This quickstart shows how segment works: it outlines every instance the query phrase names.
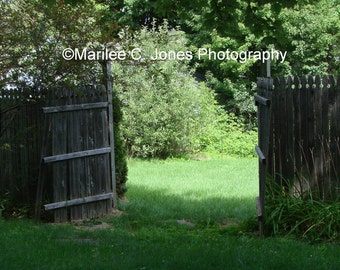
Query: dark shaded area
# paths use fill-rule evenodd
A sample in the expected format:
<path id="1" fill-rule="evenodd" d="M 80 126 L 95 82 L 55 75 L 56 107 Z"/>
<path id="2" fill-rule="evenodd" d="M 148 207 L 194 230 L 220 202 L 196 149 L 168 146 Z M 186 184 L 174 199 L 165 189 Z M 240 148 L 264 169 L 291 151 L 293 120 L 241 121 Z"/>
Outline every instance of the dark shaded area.
<path id="1" fill-rule="evenodd" d="M 194 223 L 206 224 L 211 223 L 229 224 L 230 222 L 235 223 L 249 218 L 256 217 L 255 198 L 226 198 L 216 197 L 199 199 L 193 199 L 190 191 L 184 195 L 171 195 L 167 190 L 158 188 L 150 189 L 146 187 L 130 184 L 129 189 L 126 195 L 130 202 L 120 202 L 120 208 L 128 213 L 129 216 L 143 220 L 152 220 L 152 222 L 165 222 L 168 220 L 185 219 Z"/>

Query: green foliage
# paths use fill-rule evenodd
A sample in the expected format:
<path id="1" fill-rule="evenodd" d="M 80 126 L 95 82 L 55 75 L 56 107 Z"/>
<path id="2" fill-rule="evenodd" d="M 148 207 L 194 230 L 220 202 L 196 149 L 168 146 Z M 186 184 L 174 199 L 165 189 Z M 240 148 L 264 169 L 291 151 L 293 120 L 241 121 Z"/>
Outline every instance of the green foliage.
<path id="1" fill-rule="evenodd" d="M 33 86 L 39 89 L 57 85 L 68 86 L 97 82 L 100 69 L 99 63 L 88 61 L 64 60 L 62 56 L 63 49 L 68 48 L 89 48 L 91 44 L 99 39 L 100 33 L 96 20 L 96 11 L 92 1 L 87 1 L 81 5 L 69 5 L 60 0 L 48 5 L 40 1 L 30 1 L 16 0 L 14 1 L 1 1 L 0 4 L 0 44 L 0 86 L 8 84 L 28 86 Z"/>
<path id="2" fill-rule="evenodd" d="M 225 154 L 231 156 L 247 157 L 251 157 L 255 155 L 254 150 L 254 145 L 256 145 L 257 139 L 257 132 L 254 130 L 248 130 L 246 126 L 239 117 L 237 117 L 233 114 L 225 114 L 222 109 L 221 112 L 207 127 L 202 133 L 198 135 L 198 140 L 202 149 L 208 152 L 215 152 Z"/>
<path id="3" fill-rule="evenodd" d="M 317 1 L 315 4 L 302 4 L 298 5 L 293 9 L 283 9 L 279 16 L 279 20 L 282 21 L 282 27 L 279 31 L 279 46 L 285 49 L 289 52 L 287 59 L 291 68 L 291 74 L 329 74 L 338 72 L 340 63 L 338 59 L 339 55 L 336 51 L 339 47 L 340 17 L 339 11 L 340 5 L 338 1 L 328 0 Z"/>
<path id="4" fill-rule="evenodd" d="M 127 155 L 125 146 L 122 135 L 121 129 L 122 111 L 121 113 L 120 103 L 115 92 L 113 98 L 113 113 L 114 129 L 115 157 L 116 179 L 116 190 L 118 197 L 122 197 L 125 193 L 127 191 L 126 184 L 128 176 L 127 159 Z"/>
<path id="5" fill-rule="evenodd" d="M 102 19 L 109 23 L 116 22 L 116 26 L 111 25 L 112 33 L 116 36 L 119 29 L 127 25 L 134 30 L 144 26 L 152 28 L 153 18 L 157 18 L 160 25 L 166 19 L 172 27 L 180 26 L 189 38 L 188 43 L 192 50 L 203 47 L 219 51 L 228 49 L 237 51 L 277 49 L 282 51 L 287 50 L 287 58 L 284 63 L 272 62 L 272 72 L 274 76 L 291 74 L 337 72 L 339 68 L 338 54 L 339 46 L 339 2 L 334 0 L 311 1 L 297 0 L 276 2 L 268 1 L 203 1 L 199 0 L 174 2 L 166 0 L 158 1 L 131 0 L 129 1 L 111 1 Z M 264 65 L 258 62 L 250 61 L 243 63 L 232 61 L 226 61 L 203 59 L 193 59 L 194 63 L 198 64 L 198 69 L 203 75 L 207 75 L 207 82 L 210 73 L 218 82 L 212 84 L 214 89 L 219 95 L 219 103 L 225 105 L 238 104 L 230 90 L 229 80 L 239 91 L 241 96 L 252 91 L 251 82 L 255 81 L 257 76 L 264 76 Z M 237 108 L 237 115 L 239 111 L 243 117 L 248 118 Z"/>
<path id="6" fill-rule="evenodd" d="M 340 203 L 339 198 L 332 201 L 314 200 L 312 194 L 304 199 L 298 198 L 286 193 L 286 189 L 275 183 L 271 180 L 267 180 L 271 183 L 266 194 L 265 207 L 266 218 L 265 221 L 265 230 L 268 235 L 283 236 L 293 236 L 305 239 L 312 242 L 321 241 L 340 241 Z"/>
<path id="7" fill-rule="evenodd" d="M 217 93 L 216 97 L 219 103 L 220 104 L 224 104 L 224 109 L 237 115 L 241 117 L 244 121 L 244 122 L 250 129 L 256 126 L 256 108 L 253 101 L 253 97 L 256 91 L 256 83 L 253 82 L 247 83 L 244 81 L 237 80 L 234 82 L 227 78 L 223 79 L 223 82 L 221 82 L 216 78 L 215 78 L 211 72 L 207 72 L 206 75 L 207 85 L 213 89 Z"/>
<path id="8" fill-rule="evenodd" d="M 120 33 L 121 39 L 120 43 L 126 51 L 136 48 L 141 49 L 142 60 L 136 61 L 115 62 L 113 65 L 114 85 L 120 101 L 123 114 L 122 128 L 121 130 L 130 155 L 141 157 L 166 157 L 208 149 L 211 143 L 219 142 L 221 137 L 226 136 L 233 131 L 239 131 L 234 137 L 242 136 L 241 127 L 237 124 L 231 127 L 236 119 L 228 120 L 223 117 L 224 113 L 216 103 L 213 92 L 202 83 L 198 83 L 193 77 L 186 60 L 169 60 L 163 61 L 150 59 L 156 49 L 160 51 L 187 51 L 184 33 L 175 29 L 168 30 L 168 26 L 166 23 L 159 27 L 155 26 L 149 30 L 145 28 L 131 36 L 127 30 Z M 228 153 L 238 153 L 238 151 L 229 150 Z M 227 133 L 228 127 L 233 130 Z"/>

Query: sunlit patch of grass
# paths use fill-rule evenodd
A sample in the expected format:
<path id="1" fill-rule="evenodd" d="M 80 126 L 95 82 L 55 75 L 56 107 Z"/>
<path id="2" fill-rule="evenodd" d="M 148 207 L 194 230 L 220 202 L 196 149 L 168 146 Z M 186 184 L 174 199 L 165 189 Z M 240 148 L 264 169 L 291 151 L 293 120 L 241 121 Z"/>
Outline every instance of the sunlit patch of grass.
<path id="1" fill-rule="evenodd" d="M 255 214 L 255 198 L 258 189 L 257 170 L 257 163 L 256 159 L 221 158 L 201 161 L 193 160 L 154 160 L 150 161 L 134 160 L 130 161 L 129 165 L 129 180 L 127 197 L 131 200 L 129 204 L 134 210 L 162 218 L 216 219 L 221 220 L 228 218 L 242 219 Z"/>

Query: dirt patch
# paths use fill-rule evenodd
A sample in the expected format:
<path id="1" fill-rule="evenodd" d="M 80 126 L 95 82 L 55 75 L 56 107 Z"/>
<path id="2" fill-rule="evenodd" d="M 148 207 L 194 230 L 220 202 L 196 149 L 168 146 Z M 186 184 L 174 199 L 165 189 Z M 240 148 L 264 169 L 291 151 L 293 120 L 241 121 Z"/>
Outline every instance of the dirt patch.
<path id="1" fill-rule="evenodd" d="M 91 231 L 98 230 L 109 229 L 113 227 L 109 224 L 105 222 L 95 221 L 90 220 L 88 221 L 83 221 L 79 223 L 75 224 L 77 226 L 74 228 L 81 230 Z"/>
<path id="2" fill-rule="evenodd" d="M 204 154 L 192 154 L 188 156 L 190 157 L 188 158 L 199 161 L 205 160 L 209 160 L 212 159 Z"/>
<path id="3" fill-rule="evenodd" d="M 195 224 L 191 222 L 184 219 L 180 219 L 182 220 L 177 220 L 177 223 L 181 225 L 185 225 L 189 227 L 195 227 Z"/>
<path id="4" fill-rule="evenodd" d="M 224 221 L 219 223 L 220 227 L 225 228 L 237 226 L 239 224 L 235 221 L 230 221 L 230 220 L 228 221 Z"/>

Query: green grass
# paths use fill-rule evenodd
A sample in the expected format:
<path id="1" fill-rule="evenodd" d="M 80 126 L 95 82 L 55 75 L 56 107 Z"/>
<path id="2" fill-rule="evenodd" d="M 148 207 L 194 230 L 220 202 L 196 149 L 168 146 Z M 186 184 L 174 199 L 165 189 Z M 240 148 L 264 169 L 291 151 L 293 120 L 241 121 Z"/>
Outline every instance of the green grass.
<path id="1" fill-rule="evenodd" d="M 304 242 L 286 238 L 259 238 L 254 235 L 242 233 L 242 226 L 230 225 L 255 216 L 255 197 L 257 193 L 257 161 L 253 159 L 241 159 L 221 158 L 201 161 L 189 160 L 144 161 L 134 160 L 129 162 L 128 202 L 121 202 L 120 207 L 123 212 L 119 217 L 108 216 L 98 220 L 90 221 L 78 225 L 70 224 L 62 225 L 48 224 L 36 225 L 30 220 L 10 220 L 0 221 L 0 269 L 218 269 L 340 269 L 340 246 L 333 244 L 310 245 Z M 188 223 L 180 224 L 178 220 L 184 220 Z"/>
<path id="2" fill-rule="evenodd" d="M 134 214 L 159 219 L 182 218 L 200 221 L 210 219 L 220 221 L 234 219 L 240 220 L 255 214 L 255 197 L 258 192 L 257 167 L 257 161 L 254 159 L 245 159 L 230 158 L 226 159 L 214 159 L 201 161 L 193 160 L 168 160 L 162 161 L 158 160 L 146 161 L 135 160 L 130 162 L 128 190 L 127 197 L 131 199 L 131 203 L 127 206 L 129 211 L 133 211 Z"/>

